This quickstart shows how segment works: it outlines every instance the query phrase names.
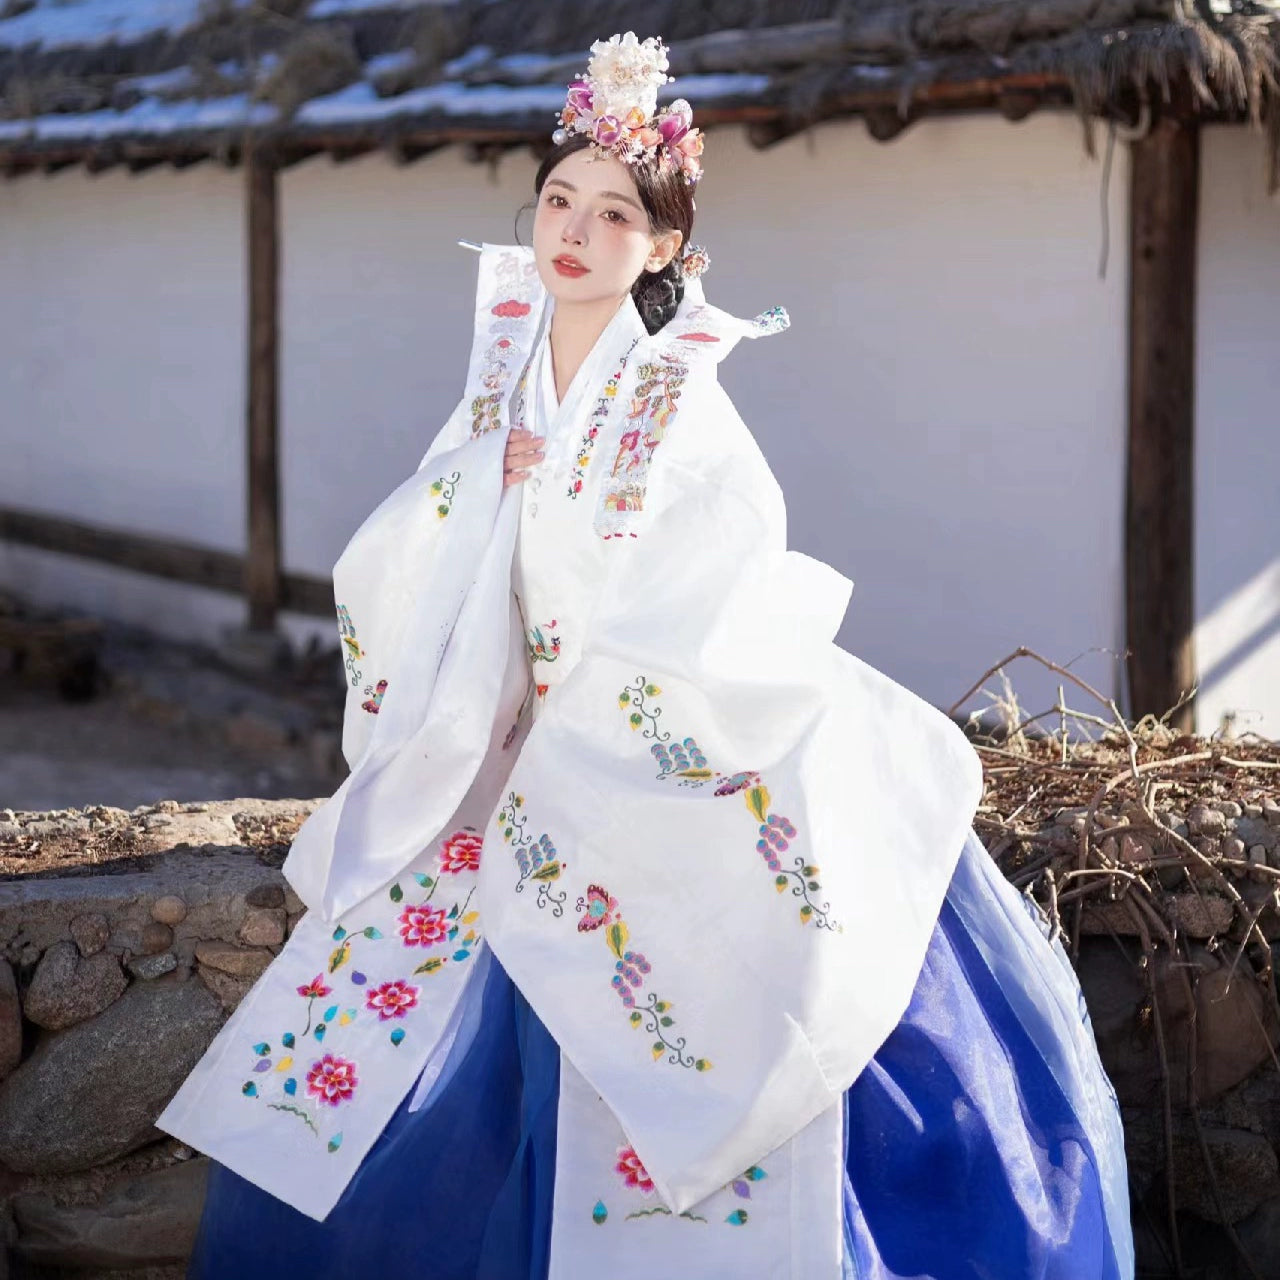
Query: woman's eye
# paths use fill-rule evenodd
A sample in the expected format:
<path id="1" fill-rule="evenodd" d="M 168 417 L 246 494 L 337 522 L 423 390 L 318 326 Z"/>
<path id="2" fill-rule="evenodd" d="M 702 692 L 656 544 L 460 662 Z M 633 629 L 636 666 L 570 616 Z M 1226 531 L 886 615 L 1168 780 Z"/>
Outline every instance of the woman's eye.
<path id="1" fill-rule="evenodd" d="M 560 207 L 560 205 L 567 205 L 567 201 L 564 197 L 554 193 L 552 193 L 548 198 L 548 203 L 556 207 Z"/>
<path id="2" fill-rule="evenodd" d="M 623 214 L 616 210 L 607 210 L 605 215 L 609 220 L 624 224 L 627 220 Z"/>

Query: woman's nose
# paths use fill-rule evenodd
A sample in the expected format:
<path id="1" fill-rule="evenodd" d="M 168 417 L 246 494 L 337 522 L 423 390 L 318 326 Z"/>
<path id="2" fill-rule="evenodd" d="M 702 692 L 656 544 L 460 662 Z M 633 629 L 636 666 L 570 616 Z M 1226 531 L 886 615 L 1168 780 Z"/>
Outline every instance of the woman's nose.
<path id="1" fill-rule="evenodd" d="M 563 240 L 577 244 L 585 244 L 585 223 L 576 218 L 566 221 L 562 234 Z"/>

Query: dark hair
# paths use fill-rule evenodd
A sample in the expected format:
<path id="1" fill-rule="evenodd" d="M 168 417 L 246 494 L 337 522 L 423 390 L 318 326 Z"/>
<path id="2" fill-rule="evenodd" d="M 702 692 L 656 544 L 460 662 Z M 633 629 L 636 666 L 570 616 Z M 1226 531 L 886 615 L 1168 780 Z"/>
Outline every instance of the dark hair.
<path id="1" fill-rule="evenodd" d="M 683 238 L 681 248 L 661 272 L 643 271 L 630 290 L 636 307 L 650 334 L 655 333 L 673 318 L 684 294 L 684 279 L 680 263 L 682 250 L 690 244 L 694 215 L 693 189 L 677 169 L 661 169 L 642 163 L 629 166 L 639 197 L 648 217 L 651 231 L 656 234 L 679 229 Z M 546 179 L 564 158 L 592 144 L 587 136 L 575 133 L 548 153 L 540 164 L 535 177 L 535 194 L 540 197 Z"/>

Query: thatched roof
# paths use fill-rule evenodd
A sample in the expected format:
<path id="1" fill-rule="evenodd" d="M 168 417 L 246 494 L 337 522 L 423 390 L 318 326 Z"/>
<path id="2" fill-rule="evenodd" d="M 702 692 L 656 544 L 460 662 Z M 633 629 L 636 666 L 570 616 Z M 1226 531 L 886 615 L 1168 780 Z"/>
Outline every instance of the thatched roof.
<path id="1" fill-rule="evenodd" d="M 583 69 L 592 39 L 637 25 L 637 8 L 615 0 L 36 0 L 0 0 L 0 168 L 9 175 L 82 163 L 94 168 L 237 159 L 249 125 L 275 148 L 283 164 L 323 150 L 344 157 L 382 146 L 406 160 L 451 143 L 467 144 L 473 157 L 518 144 L 545 147 L 568 80 Z M 638 35 L 661 33 L 671 47 L 672 92 L 690 99 L 701 124 L 745 123 L 757 145 L 766 145 L 822 119 L 860 114 L 875 137 L 887 139 L 924 114 L 995 109 L 1015 120 L 1042 106 L 1071 106 L 1085 116 L 1133 120 L 1147 108 L 1215 119 L 1264 119 L 1274 97 L 1280 53 L 1280 0 L 706 0 L 648 0 Z"/>

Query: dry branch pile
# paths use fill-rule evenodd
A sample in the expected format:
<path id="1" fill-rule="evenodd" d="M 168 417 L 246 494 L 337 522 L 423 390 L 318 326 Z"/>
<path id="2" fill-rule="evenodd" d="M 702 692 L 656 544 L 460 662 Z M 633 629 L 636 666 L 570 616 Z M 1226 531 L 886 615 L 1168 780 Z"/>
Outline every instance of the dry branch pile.
<path id="1" fill-rule="evenodd" d="M 1271 982 L 1270 938 L 1280 933 L 1280 743 L 1256 737 L 1218 739 L 1177 733 L 1167 725 L 1174 711 L 1129 724 L 1112 701 L 1067 670 L 1022 649 L 988 672 L 960 705 L 979 689 L 991 697 L 1004 722 L 995 732 L 974 734 L 974 745 L 983 761 L 986 786 L 974 824 L 1007 877 L 1042 903 L 1056 932 L 1066 932 L 1077 954 L 1081 930 L 1152 935 L 1171 946 L 1179 936 L 1238 938 L 1246 950 L 1254 942 L 1259 976 Z M 1029 657 L 1063 676 L 1056 705 L 1044 714 L 1022 717 L 1007 680 L 998 694 L 982 688 L 1015 657 Z M 1073 710 L 1064 697 L 1067 682 L 1094 701 L 1095 710 Z"/>
<path id="2" fill-rule="evenodd" d="M 1069 671 L 1023 649 L 991 669 L 956 707 L 980 693 L 992 702 L 969 717 L 971 725 L 997 711 L 999 727 L 971 735 L 984 766 L 986 788 L 973 825 L 1007 877 L 1040 905 L 1077 963 L 1084 935 L 1101 935 L 1136 966 L 1141 997 L 1132 1005 L 1129 1037 L 1151 1042 L 1149 1078 L 1128 1089 L 1130 1102 L 1143 1084 L 1163 1117 L 1160 1200 L 1173 1275 L 1183 1275 L 1178 1212 L 1189 1203 L 1187 1187 L 1197 1176 L 1207 1189 L 1195 1211 L 1216 1220 L 1236 1248 L 1238 1275 L 1259 1276 L 1236 1235 L 1236 1190 L 1211 1152 L 1216 1102 L 1256 1069 L 1280 1073 L 1278 1011 L 1271 941 L 1280 939 L 1280 743 L 1253 736 L 1222 738 L 1177 733 L 1168 724 L 1175 711 L 1129 724 L 1112 701 Z M 1023 716 L 1004 669 L 1015 658 L 1030 658 L 1060 675 L 1057 703 L 1045 714 Z M 1219 1043 L 1225 1025 L 1247 1045 Z M 1071 707 L 1087 698 L 1088 710 Z"/>

